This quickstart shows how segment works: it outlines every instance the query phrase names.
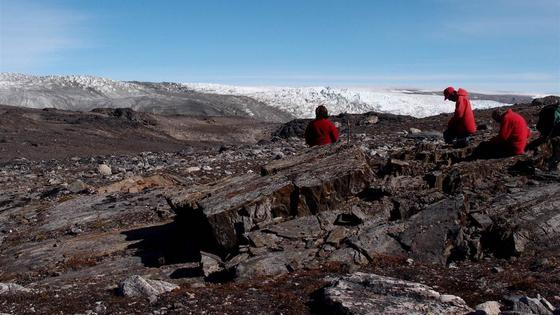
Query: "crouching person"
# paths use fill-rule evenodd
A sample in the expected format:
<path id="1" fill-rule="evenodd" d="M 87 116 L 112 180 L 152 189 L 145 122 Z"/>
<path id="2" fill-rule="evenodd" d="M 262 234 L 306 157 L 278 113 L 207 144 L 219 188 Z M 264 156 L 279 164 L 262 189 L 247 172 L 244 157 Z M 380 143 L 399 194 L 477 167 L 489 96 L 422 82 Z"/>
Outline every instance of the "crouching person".
<path id="1" fill-rule="evenodd" d="M 443 132 L 444 139 L 446 143 L 454 143 L 458 146 L 465 146 L 468 142 L 469 137 L 476 132 L 476 125 L 474 116 L 467 91 L 461 88 L 456 91 L 453 87 L 448 87 L 443 92 L 444 96 L 444 100 L 449 100 L 455 102 L 455 110 L 452 118 L 449 120 L 447 129 Z"/>
<path id="2" fill-rule="evenodd" d="M 560 105 L 556 104 L 557 105 L 549 105 L 544 107 L 539 113 L 539 118 L 536 127 L 539 132 L 539 138 L 533 141 L 527 146 L 527 150 L 531 150 L 540 151 L 548 164 L 548 168 L 552 171 L 557 171 L 560 161 Z"/>
<path id="3" fill-rule="evenodd" d="M 339 132 L 335 125 L 328 119 L 328 112 L 326 106 L 320 105 L 315 109 L 316 118 L 309 123 L 305 131 L 305 136 L 306 144 L 310 146 L 317 146 L 329 144 L 337 142 L 339 138 Z"/>
<path id="4" fill-rule="evenodd" d="M 500 130 L 497 136 L 488 141 L 482 143 L 475 149 L 474 156 L 477 158 L 500 158 L 524 154 L 528 139 L 530 136 L 530 131 L 524 118 L 510 109 L 505 109 L 501 108 L 493 111 L 492 116 L 493 119 L 500 124 Z"/>

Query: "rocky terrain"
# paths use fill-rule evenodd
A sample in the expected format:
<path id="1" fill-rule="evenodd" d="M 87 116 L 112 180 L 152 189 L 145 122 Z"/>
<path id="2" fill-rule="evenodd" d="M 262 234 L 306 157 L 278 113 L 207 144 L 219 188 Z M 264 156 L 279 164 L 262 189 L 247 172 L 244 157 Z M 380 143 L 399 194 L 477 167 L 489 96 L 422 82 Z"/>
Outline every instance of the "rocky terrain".
<path id="1" fill-rule="evenodd" d="M 471 145 L 459 148 L 444 144 L 440 133 L 450 115 L 443 114 L 420 119 L 376 112 L 332 117 L 342 131 L 340 144 L 307 149 L 301 136 L 307 120 L 295 120 L 283 125 L 265 124 L 249 119 L 162 116 L 125 110 L 98 109 L 88 113 L 2 107 L 0 142 L 0 313 L 15 314 L 239 314 L 293 314 L 312 313 L 357 314 L 376 313 L 409 314 L 559 314 L 560 297 L 560 174 L 546 167 L 550 149 L 544 146 L 523 156 L 489 160 L 474 160 L 469 157 L 477 144 L 497 132 L 488 109 L 475 112 L 480 131 Z M 513 106 L 534 127 L 542 102 Z"/>
<path id="2" fill-rule="evenodd" d="M 41 160 L 55 159 L 79 156 L 136 153 L 144 151 L 174 151 L 193 146 L 198 148 L 218 146 L 223 143 L 254 143 L 270 135 L 280 125 L 272 123 L 265 123 L 249 118 L 236 117 L 194 116 L 165 116 L 134 111 L 126 108 L 97 108 L 90 112 L 79 112 L 50 109 L 34 109 L 0 105 L 0 161 L 6 161 L 18 158 Z"/>

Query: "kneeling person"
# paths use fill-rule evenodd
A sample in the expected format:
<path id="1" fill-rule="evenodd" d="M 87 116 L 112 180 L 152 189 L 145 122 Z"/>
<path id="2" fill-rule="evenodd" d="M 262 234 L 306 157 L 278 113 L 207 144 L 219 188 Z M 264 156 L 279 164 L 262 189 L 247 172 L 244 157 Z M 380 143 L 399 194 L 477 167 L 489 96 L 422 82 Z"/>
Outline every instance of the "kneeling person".
<path id="1" fill-rule="evenodd" d="M 524 118 L 510 109 L 499 108 L 493 111 L 492 117 L 496 122 L 500 123 L 500 130 L 497 136 L 486 142 L 481 143 L 474 152 L 481 158 L 498 158 L 524 154 L 527 141 L 530 136 L 530 131 Z"/>

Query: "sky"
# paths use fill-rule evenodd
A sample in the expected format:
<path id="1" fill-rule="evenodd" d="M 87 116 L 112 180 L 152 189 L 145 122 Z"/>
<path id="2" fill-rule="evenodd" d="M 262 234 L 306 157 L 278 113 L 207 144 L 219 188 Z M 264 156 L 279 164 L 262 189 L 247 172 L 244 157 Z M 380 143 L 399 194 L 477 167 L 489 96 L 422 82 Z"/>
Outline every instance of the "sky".
<path id="1" fill-rule="evenodd" d="M 0 71 L 39 75 L 92 75 L 120 80 L 224 83 L 239 85 L 267 85 L 306 86 L 313 85 L 439 89 L 451 85 L 482 91 L 503 91 L 537 93 L 560 93 L 560 0 L 419 0 L 415 1 L 381 0 L 157 0 L 0 0 Z"/>

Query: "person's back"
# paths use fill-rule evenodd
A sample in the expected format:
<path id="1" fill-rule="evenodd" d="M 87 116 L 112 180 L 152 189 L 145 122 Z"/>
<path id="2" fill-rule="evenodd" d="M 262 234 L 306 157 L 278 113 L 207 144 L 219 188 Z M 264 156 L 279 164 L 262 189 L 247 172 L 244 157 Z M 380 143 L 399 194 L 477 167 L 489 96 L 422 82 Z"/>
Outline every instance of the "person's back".
<path id="1" fill-rule="evenodd" d="M 540 153 L 544 152 L 545 160 L 548 165 L 548 169 L 552 171 L 556 171 L 560 168 L 558 166 L 560 162 L 560 105 L 558 104 L 545 106 L 539 113 L 539 118 L 536 127 L 539 132 L 540 137 L 527 146 L 529 150 L 535 150 L 542 146 L 543 150 Z"/>
<path id="2" fill-rule="evenodd" d="M 313 146 L 330 144 L 336 142 L 339 138 L 339 134 L 338 130 L 334 124 L 328 119 L 328 113 L 326 108 L 322 105 L 316 108 L 316 119 L 310 122 L 307 127 L 305 131 L 305 138 L 306 142 L 309 146 Z"/>
<path id="3" fill-rule="evenodd" d="M 476 132 L 476 125 L 475 121 L 474 116 L 468 95 L 467 91 L 459 87 L 457 93 L 458 98 L 457 98 L 455 111 L 452 120 L 452 126 L 458 134 L 464 135 L 473 134 Z"/>
<path id="4" fill-rule="evenodd" d="M 501 116 L 500 125 L 500 130 L 498 135 L 492 139 L 492 142 L 498 144 L 505 144 L 512 154 L 524 154 L 527 141 L 530 135 L 530 131 L 524 118 L 510 109 L 509 109 Z"/>
<path id="5" fill-rule="evenodd" d="M 548 105 L 542 109 L 539 113 L 539 119 L 536 127 L 540 134 L 540 136 L 545 138 L 550 137 L 560 136 L 560 105 Z"/>

